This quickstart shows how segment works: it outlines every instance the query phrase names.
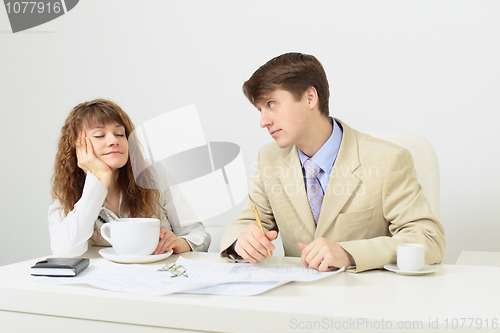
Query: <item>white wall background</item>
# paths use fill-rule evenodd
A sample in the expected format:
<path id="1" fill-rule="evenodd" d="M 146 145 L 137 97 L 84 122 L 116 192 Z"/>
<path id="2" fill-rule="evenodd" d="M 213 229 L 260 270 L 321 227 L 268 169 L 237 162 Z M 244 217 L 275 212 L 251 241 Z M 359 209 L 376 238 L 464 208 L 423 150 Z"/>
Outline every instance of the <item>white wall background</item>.
<path id="1" fill-rule="evenodd" d="M 258 148 L 271 139 L 265 130 L 259 129 L 259 115 L 241 94 L 241 85 L 258 67 L 273 57 L 286 52 L 297 51 L 316 55 L 326 68 L 331 88 L 331 113 L 360 131 L 405 131 L 423 136 L 433 144 L 439 157 L 441 170 L 441 216 L 448 242 L 445 263 L 454 263 L 462 250 L 500 251 L 500 155 L 499 151 L 500 67 L 500 2 L 496 1 L 225 1 L 84 0 L 63 17 L 24 32 L 12 34 L 5 9 L 0 10 L 0 265 L 47 255 L 50 251 L 46 213 L 51 200 L 49 192 L 57 141 L 63 121 L 73 106 L 83 101 L 101 97 L 114 100 L 127 111 L 137 126 L 157 115 L 190 104 L 196 104 L 207 140 L 234 142 L 241 146 L 250 181 Z M 207 222 L 214 239 L 211 251 L 219 251 L 219 234 L 236 215 L 239 207 Z"/>

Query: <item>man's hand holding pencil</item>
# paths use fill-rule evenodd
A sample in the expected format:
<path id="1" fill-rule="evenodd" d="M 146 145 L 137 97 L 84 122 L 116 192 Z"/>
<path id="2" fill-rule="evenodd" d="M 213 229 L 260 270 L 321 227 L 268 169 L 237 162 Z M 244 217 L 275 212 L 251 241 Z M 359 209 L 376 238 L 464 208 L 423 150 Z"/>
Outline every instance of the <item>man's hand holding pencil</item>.
<path id="1" fill-rule="evenodd" d="M 270 242 L 277 238 L 277 232 L 273 230 L 266 233 L 262 226 L 256 207 L 253 207 L 257 224 L 250 224 L 247 229 L 243 230 L 235 245 L 235 251 L 244 259 L 251 263 L 255 263 L 264 259 L 269 256 L 271 256 L 276 247 Z"/>

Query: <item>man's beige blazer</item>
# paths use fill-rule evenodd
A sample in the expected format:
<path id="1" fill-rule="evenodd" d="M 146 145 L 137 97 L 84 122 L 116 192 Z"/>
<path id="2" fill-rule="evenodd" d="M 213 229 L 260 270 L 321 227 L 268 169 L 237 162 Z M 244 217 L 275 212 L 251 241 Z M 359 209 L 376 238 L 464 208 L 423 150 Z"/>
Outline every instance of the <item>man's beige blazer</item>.
<path id="1" fill-rule="evenodd" d="M 301 166 L 296 146 L 281 149 L 273 142 L 261 147 L 258 158 L 258 168 L 254 176 L 248 198 L 236 221 L 229 225 L 221 240 L 221 256 L 227 256 L 226 251 L 250 223 L 256 223 L 251 206 L 256 204 L 265 230 L 278 230 L 281 236 L 286 256 L 302 256 L 297 247 L 298 242 L 308 244 L 317 238 L 322 237 L 336 242 L 352 255 L 356 263 L 355 271 L 359 272 L 371 269 L 382 268 L 385 264 L 396 263 L 397 243 L 420 243 L 426 246 L 426 265 L 442 262 L 445 246 L 445 239 L 443 227 L 434 215 L 417 179 L 411 154 L 404 148 L 359 132 L 336 119 L 343 129 L 342 142 L 326 189 L 318 222 L 316 226 L 308 203 Z"/>

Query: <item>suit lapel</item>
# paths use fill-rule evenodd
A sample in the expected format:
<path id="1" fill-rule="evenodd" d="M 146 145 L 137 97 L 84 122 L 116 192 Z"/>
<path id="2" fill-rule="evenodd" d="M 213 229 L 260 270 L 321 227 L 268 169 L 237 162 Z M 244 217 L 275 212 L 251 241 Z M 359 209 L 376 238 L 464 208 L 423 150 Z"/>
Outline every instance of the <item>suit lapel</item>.
<path id="1" fill-rule="evenodd" d="M 360 166 L 357 141 L 356 135 L 352 129 L 340 121 L 336 119 L 343 129 L 343 134 L 341 146 L 338 155 L 331 173 L 330 178 L 323 201 L 320 215 L 314 238 L 322 237 L 333 224 L 341 210 L 353 194 L 360 181 L 354 174 L 355 170 Z"/>
<path id="2" fill-rule="evenodd" d="M 307 198 L 301 165 L 296 146 L 293 146 L 288 154 L 285 158 L 284 161 L 287 167 L 286 171 L 281 179 L 284 191 L 288 197 L 302 222 L 303 226 L 309 234 L 308 236 L 312 239 L 316 231 L 316 226 L 309 205 Z"/>

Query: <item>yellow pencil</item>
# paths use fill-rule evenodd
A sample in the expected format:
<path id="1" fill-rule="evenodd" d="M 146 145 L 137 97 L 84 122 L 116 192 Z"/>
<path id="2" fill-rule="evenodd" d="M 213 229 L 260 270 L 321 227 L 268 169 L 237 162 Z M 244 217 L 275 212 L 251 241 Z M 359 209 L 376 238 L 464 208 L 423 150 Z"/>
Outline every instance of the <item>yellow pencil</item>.
<path id="1" fill-rule="evenodd" d="M 262 225 L 257 209 L 255 205 L 253 206 L 252 207 L 253 211 L 256 219 L 257 225 L 264 235 L 265 237 L 265 231 Z M 271 255 L 271 253 L 269 249 L 266 249 L 269 255 L 270 257 Z"/>

